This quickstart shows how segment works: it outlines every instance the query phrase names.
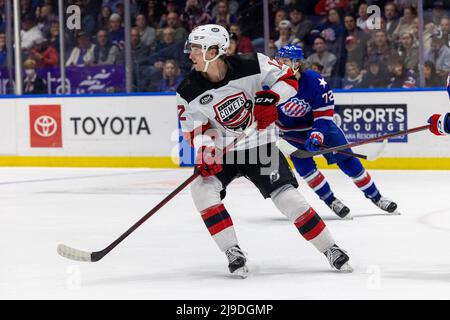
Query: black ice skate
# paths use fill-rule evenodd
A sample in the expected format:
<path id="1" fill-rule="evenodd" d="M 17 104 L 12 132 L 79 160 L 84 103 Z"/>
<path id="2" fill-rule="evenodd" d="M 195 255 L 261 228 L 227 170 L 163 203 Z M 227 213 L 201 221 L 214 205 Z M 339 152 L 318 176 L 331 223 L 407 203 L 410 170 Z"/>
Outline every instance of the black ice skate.
<path id="1" fill-rule="evenodd" d="M 246 255 L 240 248 L 239 246 L 234 246 L 230 248 L 225 252 L 225 253 L 228 259 L 229 263 L 228 267 L 231 274 L 242 278 L 246 278 L 248 274 L 249 271 L 247 266 L 246 265 L 247 260 Z"/>
<path id="2" fill-rule="evenodd" d="M 329 261 L 330 264 L 333 268 L 338 270 L 342 272 L 353 272 L 353 268 L 349 265 L 348 260 L 349 262 L 349 257 L 344 250 L 343 250 L 336 245 L 334 245 L 323 253 L 325 254 L 325 255 Z"/>
<path id="3" fill-rule="evenodd" d="M 349 214 L 350 210 L 346 205 L 342 203 L 339 199 L 335 198 L 335 199 L 329 206 L 333 212 L 337 214 L 340 218 L 352 219 L 352 218 Z"/>
<path id="4" fill-rule="evenodd" d="M 377 206 L 381 209 L 389 213 L 398 214 L 400 214 L 396 211 L 397 207 L 397 204 L 391 200 L 387 198 L 383 197 L 381 197 L 377 202 L 373 201 L 376 206 Z"/>

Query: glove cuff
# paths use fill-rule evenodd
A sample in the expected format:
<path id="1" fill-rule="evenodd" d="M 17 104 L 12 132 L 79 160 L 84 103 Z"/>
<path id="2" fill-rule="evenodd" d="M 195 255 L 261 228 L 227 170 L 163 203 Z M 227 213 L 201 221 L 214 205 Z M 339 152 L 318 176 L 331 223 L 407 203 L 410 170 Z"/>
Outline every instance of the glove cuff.
<path id="1" fill-rule="evenodd" d="M 313 139 L 317 139 L 319 142 L 319 144 L 323 144 L 324 139 L 324 135 L 319 131 L 313 131 L 312 133 L 311 131 L 310 138 Z"/>
<path id="2" fill-rule="evenodd" d="M 430 131 L 434 134 L 439 136 L 444 135 L 446 134 L 445 129 L 445 124 L 444 119 L 446 115 L 434 114 L 430 117 Z"/>

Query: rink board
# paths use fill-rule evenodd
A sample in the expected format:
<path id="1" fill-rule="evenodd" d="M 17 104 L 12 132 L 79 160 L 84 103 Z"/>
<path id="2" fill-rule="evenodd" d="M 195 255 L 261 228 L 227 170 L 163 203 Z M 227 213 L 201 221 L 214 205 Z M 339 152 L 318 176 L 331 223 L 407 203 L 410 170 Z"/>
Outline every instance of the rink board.
<path id="1" fill-rule="evenodd" d="M 142 95 L 45 97 L 30 97 L 24 98 L 6 97 L 1 100 L 0 115 L 0 166 L 49 166 L 72 167 L 178 167 L 180 151 L 176 101 L 174 95 Z M 341 115 L 337 115 L 336 120 L 348 138 L 369 137 L 423 125 L 431 114 L 448 112 L 449 108 L 448 96 L 444 90 L 416 90 L 416 91 L 368 92 L 335 92 L 336 109 L 343 110 Z M 367 169 L 450 169 L 450 139 L 446 137 L 437 137 L 426 131 L 389 141 L 381 157 L 376 161 L 366 163 Z M 360 147 L 355 150 L 362 153 L 369 152 L 371 148 L 377 148 L 375 144 Z M 323 158 L 318 158 L 319 167 L 327 167 Z"/>

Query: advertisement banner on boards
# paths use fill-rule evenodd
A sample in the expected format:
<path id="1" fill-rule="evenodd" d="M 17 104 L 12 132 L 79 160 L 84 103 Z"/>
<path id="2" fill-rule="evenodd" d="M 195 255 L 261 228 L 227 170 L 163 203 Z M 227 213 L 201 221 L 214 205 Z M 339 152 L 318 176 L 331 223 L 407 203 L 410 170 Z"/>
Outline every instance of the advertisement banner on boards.
<path id="1" fill-rule="evenodd" d="M 31 148 L 62 148 L 62 130 L 61 105 L 29 105 L 30 143 Z"/>
<path id="2" fill-rule="evenodd" d="M 349 142 L 353 142 L 372 138 L 408 129 L 407 106 L 406 104 L 359 104 L 357 105 L 336 105 L 334 119 L 337 125 L 341 128 Z M 397 142 L 404 143 L 408 142 L 408 136 L 406 135 L 389 139 L 388 142 Z"/>

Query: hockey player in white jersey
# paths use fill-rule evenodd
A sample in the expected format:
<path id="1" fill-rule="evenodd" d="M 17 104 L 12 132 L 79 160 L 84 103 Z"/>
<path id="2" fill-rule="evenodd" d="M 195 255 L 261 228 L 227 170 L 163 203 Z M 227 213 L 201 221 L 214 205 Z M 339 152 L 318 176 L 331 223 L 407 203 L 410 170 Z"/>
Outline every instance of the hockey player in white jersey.
<path id="1" fill-rule="evenodd" d="M 349 258 L 345 251 L 338 247 L 322 219 L 310 206 L 297 189 L 298 183 L 286 160 L 276 147 L 273 122 L 277 119 L 277 104 L 296 94 L 297 84 L 290 69 L 281 65 L 262 54 L 256 54 L 226 57 L 225 53 L 229 44 L 229 36 L 227 30 L 218 25 L 209 24 L 197 27 L 190 34 L 186 43 L 186 51 L 193 63 L 194 70 L 187 76 L 177 89 L 178 112 L 184 138 L 191 143 L 196 150 L 196 169 L 202 174 L 192 183 L 191 192 L 194 203 L 212 237 L 221 251 L 225 253 L 229 263 L 229 270 L 232 274 L 245 278 L 248 272 L 246 254 L 240 249 L 231 217 L 222 202 L 226 187 L 236 178 L 243 176 L 250 180 L 260 191 L 264 198 L 270 198 L 278 209 L 292 221 L 302 236 L 324 254 L 333 268 L 342 271 L 352 271 L 348 263 Z M 256 122 L 257 129 L 250 134 L 245 141 L 241 141 L 223 157 L 217 156 L 225 146 Z M 266 86 L 271 90 L 261 90 Z"/>

